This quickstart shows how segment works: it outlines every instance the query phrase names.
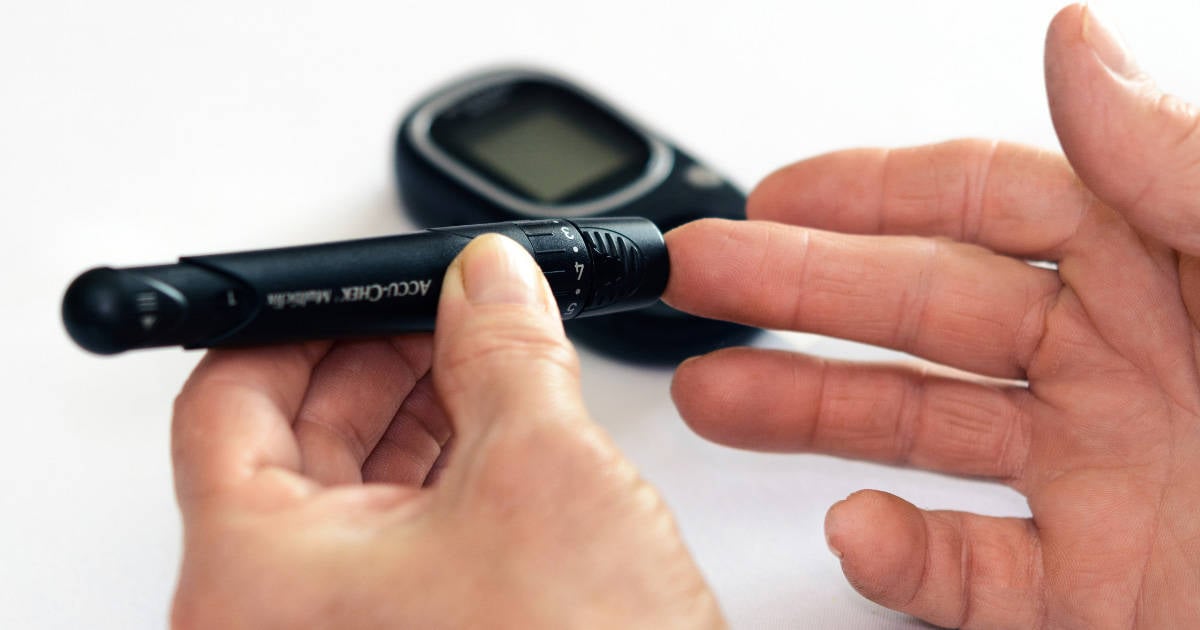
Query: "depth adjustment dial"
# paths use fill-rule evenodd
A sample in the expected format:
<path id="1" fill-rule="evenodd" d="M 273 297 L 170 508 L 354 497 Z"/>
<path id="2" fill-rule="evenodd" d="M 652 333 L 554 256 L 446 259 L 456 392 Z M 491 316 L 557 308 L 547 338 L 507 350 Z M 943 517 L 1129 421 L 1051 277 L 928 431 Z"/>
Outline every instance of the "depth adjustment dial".
<path id="1" fill-rule="evenodd" d="M 562 319 L 567 320 L 575 318 L 588 306 L 594 283 L 594 261 L 588 245 L 580 231 L 570 222 L 563 220 L 522 221 L 519 225 L 531 243 L 534 258 L 542 270 L 558 303 Z"/>

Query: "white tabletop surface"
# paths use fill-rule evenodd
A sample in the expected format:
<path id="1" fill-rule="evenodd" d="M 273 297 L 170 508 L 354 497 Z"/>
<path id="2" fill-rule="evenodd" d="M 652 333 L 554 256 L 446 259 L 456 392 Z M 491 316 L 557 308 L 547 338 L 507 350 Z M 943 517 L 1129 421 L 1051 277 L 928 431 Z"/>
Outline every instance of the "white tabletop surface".
<path id="1" fill-rule="evenodd" d="M 1042 40 L 1058 1 L 672 2 L 642 0 L 462 2 L 138 1 L 3 0 L 0 16 L 0 271 L 6 298 L 0 347 L 0 628 L 151 628 L 164 626 L 179 561 L 180 529 L 172 495 L 168 444 L 169 404 L 199 354 L 165 349 L 102 360 L 72 346 L 59 323 L 59 298 L 71 277 L 89 266 L 159 262 L 190 254 L 385 234 L 409 229 L 388 170 L 392 135 L 403 108 L 429 87 L 457 73 L 501 62 L 527 62 L 558 69 L 584 81 L 748 187 L 773 168 L 805 156 L 848 146 L 922 143 L 966 135 L 1004 138 L 1055 147 L 1042 87 Z M 824 457 L 747 454 L 711 445 L 689 433 L 667 396 L 670 373 L 630 367 L 583 352 L 585 392 L 595 415 L 674 507 L 684 534 L 735 627 L 903 628 L 921 625 L 863 600 L 848 587 L 823 541 L 822 520 L 826 507 L 860 487 L 890 490 L 924 507 L 968 509 L 996 515 L 1027 515 L 1023 498 L 995 485 Z M 1200 101 L 1200 4 L 1193 0 L 1111 0 L 1101 5 L 1144 64 L 1170 90 Z M 831 356 L 881 360 L 885 352 L 821 337 L 774 336 L 766 342 Z"/>

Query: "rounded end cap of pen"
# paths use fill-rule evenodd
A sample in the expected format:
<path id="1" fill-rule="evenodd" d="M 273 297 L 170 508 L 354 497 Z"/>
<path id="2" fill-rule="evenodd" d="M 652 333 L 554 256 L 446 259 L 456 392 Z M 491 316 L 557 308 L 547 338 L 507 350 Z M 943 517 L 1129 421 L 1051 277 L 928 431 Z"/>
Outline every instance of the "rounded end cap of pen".
<path id="1" fill-rule="evenodd" d="M 68 333 L 79 346 L 93 353 L 106 355 L 119 353 L 138 346 L 145 336 L 145 331 L 139 330 L 136 298 L 131 304 L 129 283 L 125 274 L 108 267 L 102 267 L 89 270 L 78 277 L 70 284 L 64 296 L 62 306 L 62 319 Z"/>

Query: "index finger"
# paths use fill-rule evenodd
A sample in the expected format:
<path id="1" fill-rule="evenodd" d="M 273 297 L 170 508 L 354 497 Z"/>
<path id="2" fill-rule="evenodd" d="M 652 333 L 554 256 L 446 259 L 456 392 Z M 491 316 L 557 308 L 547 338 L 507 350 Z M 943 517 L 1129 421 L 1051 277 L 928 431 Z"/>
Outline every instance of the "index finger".
<path id="1" fill-rule="evenodd" d="M 1057 274 L 975 246 L 943 239 L 843 234 L 766 222 L 705 219 L 676 228 L 666 235 L 672 271 L 663 299 L 672 306 L 697 315 L 775 329 L 813 332 L 900 350 L 961 369 L 999 378 L 1022 378 L 1043 331 L 1046 314 L 1061 285 Z"/>
<path id="2" fill-rule="evenodd" d="M 300 454 L 291 424 L 305 396 L 313 369 L 329 350 L 331 342 L 312 343 L 244 349 L 211 350 L 193 372 L 175 402 L 172 432 L 172 452 L 178 501 L 184 511 L 201 498 L 225 493 L 249 479 L 265 467 L 276 467 L 299 472 Z"/>

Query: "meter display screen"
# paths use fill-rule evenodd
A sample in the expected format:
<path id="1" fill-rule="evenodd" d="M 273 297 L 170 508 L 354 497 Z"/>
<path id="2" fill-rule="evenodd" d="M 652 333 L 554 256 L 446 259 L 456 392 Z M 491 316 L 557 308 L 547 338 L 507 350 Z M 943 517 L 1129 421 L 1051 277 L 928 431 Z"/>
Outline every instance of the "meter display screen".
<path id="1" fill-rule="evenodd" d="M 504 125 L 488 129 L 464 146 L 465 150 L 538 200 L 548 202 L 560 201 L 572 192 L 619 170 L 631 157 L 620 147 L 577 125 L 560 111 L 542 107 Z"/>
<path id="2" fill-rule="evenodd" d="M 642 138 L 609 114 L 574 94 L 543 84 L 523 84 L 496 94 L 485 93 L 463 103 L 438 118 L 431 128 L 432 136 L 454 157 L 519 196 L 544 204 L 556 204 L 583 201 L 619 190 L 640 175 L 649 157 L 649 148 Z"/>

